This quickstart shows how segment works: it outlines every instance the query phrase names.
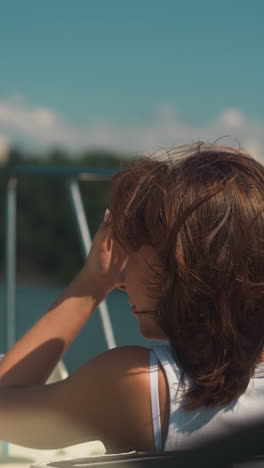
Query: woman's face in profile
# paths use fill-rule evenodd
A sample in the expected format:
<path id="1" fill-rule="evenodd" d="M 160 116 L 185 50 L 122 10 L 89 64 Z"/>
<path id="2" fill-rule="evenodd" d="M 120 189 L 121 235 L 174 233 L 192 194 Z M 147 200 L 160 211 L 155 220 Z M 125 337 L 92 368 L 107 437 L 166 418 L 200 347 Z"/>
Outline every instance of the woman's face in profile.
<path id="1" fill-rule="evenodd" d="M 118 282 L 118 287 L 126 291 L 128 295 L 128 301 L 131 307 L 131 313 L 138 319 L 140 331 L 145 338 L 166 340 L 167 338 L 154 319 L 157 308 L 157 300 L 151 297 L 147 283 L 152 281 L 154 278 L 152 267 L 156 267 L 159 262 L 158 257 L 153 248 L 149 246 L 142 246 L 140 249 L 129 254 L 127 263 L 125 269 L 121 272 L 119 281 Z M 144 314 L 143 311 L 153 311 L 153 314 Z"/>

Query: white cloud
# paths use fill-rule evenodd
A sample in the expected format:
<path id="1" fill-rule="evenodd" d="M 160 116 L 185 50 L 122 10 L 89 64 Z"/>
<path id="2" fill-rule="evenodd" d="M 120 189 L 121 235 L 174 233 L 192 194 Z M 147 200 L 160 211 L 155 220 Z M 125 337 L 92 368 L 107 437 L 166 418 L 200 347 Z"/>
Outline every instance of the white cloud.
<path id="1" fill-rule="evenodd" d="M 0 101 L 0 128 L 3 127 L 15 137 L 20 136 L 28 138 L 30 141 L 41 144 L 53 145 L 56 144 L 71 145 L 78 144 L 80 137 L 79 131 L 66 123 L 52 110 L 42 107 L 38 108 L 34 108 L 28 105 L 24 99 L 18 96 L 4 101 Z"/>
<path id="2" fill-rule="evenodd" d="M 177 113 L 173 107 L 168 104 L 162 104 L 157 107 L 155 117 L 149 122 L 142 122 L 132 125 L 119 125 L 109 121 L 96 121 L 82 128 L 77 128 L 67 122 L 53 110 L 43 107 L 34 107 L 29 105 L 23 97 L 17 96 L 0 102 L 0 129 L 3 136 L 8 136 L 10 140 L 22 138 L 32 144 L 44 146 L 60 145 L 69 148 L 99 147 L 136 152 L 150 152 L 162 147 L 170 147 L 197 141 L 213 142 L 220 137 L 228 135 L 230 138 L 222 140 L 222 144 L 230 144 L 238 147 L 237 139 L 240 142 L 240 146 L 257 158 L 263 159 L 264 151 L 264 123 L 250 120 L 240 109 L 227 108 L 208 125 L 204 126 L 196 126 L 183 122 L 177 117 Z"/>
<path id="3" fill-rule="evenodd" d="M 219 119 L 222 123 L 223 125 L 228 126 L 231 128 L 238 128 L 244 125 L 245 123 L 245 118 L 244 114 L 240 111 L 236 109 L 228 109 L 222 113 L 220 119 Z"/>

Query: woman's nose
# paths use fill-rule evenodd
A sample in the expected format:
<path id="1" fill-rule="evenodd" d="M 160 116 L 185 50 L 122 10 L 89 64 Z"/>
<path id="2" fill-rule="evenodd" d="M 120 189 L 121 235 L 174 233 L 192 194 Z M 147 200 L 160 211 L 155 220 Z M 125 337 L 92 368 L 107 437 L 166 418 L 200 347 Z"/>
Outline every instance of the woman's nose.
<path id="1" fill-rule="evenodd" d="M 126 275 L 126 266 L 119 274 L 116 284 L 116 287 L 122 290 L 126 291 L 126 283 L 125 279 Z"/>

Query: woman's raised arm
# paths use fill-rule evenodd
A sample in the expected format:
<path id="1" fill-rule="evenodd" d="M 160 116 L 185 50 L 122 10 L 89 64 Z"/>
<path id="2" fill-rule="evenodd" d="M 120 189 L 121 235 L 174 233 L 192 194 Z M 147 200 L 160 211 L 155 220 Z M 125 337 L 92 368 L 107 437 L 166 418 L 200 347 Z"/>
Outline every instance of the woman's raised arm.
<path id="1" fill-rule="evenodd" d="M 106 212 L 105 220 L 101 225 L 95 236 L 87 261 L 82 269 L 65 291 L 52 306 L 48 311 L 11 349 L 0 362 L 0 387 L 21 387 L 44 384 L 62 355 L 102 300 L 114 288 L 117 279 L 126 262 L 126 256 L 120 247 L 113 241 L 109 219 L 110 212 Z"/>

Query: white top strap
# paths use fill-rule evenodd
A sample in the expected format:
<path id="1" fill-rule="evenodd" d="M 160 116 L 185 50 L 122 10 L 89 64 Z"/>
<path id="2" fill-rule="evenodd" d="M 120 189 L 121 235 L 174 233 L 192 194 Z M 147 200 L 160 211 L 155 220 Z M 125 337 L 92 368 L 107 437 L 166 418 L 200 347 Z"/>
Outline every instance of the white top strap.
<path id="1" fill-rule="evenodd" d="M 158 380 L 158 363 L 157 358 L 155 352 L 151 350 L 150 353 L 150 388 L 151 402 L 152 414 L 153 428 L 154 442 L 156 451 L 160 451 L 163 449 L 163 445 L 161 435 L 160 409 L 159 404 Z"/>

